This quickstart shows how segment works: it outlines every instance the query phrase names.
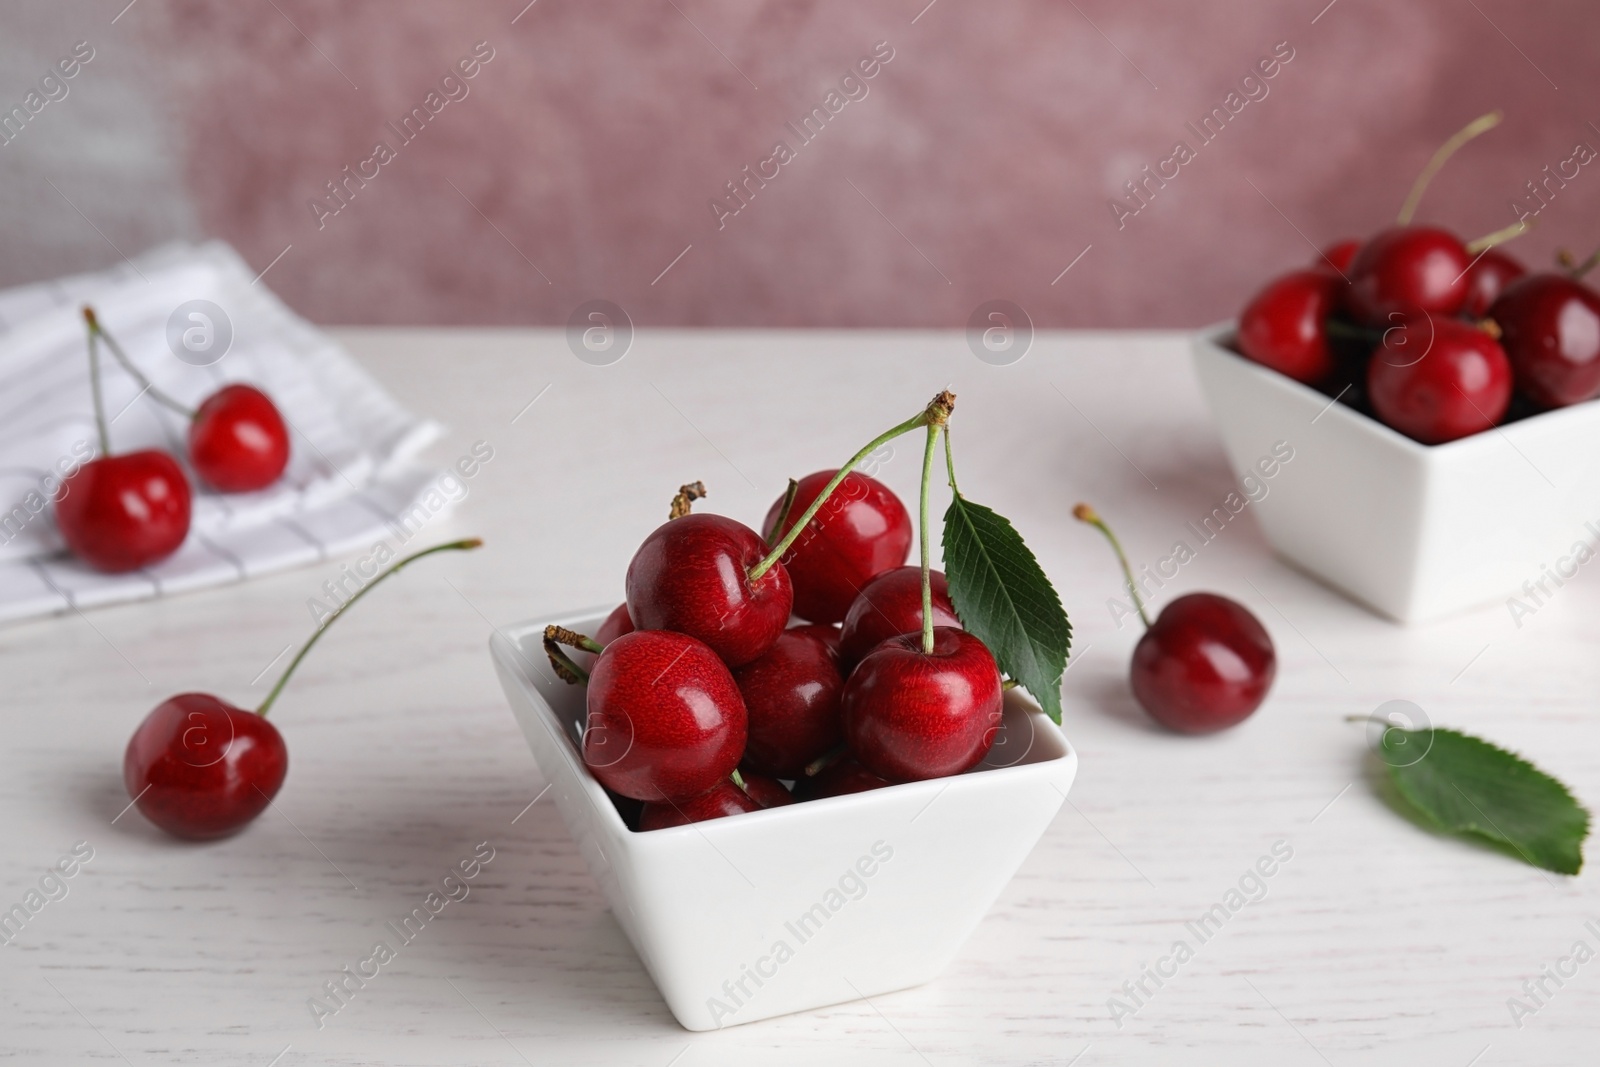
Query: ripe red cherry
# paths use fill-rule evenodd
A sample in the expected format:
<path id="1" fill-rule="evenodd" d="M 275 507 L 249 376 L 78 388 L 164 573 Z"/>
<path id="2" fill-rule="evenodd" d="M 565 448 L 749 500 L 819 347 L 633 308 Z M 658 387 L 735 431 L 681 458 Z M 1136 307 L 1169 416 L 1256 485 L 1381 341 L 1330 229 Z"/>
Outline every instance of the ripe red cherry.
<path id="1" fill-rule="evenodd" d="M 797 780 L 796 793 L 803 800 L 812 800 L 867 791 L 894 784 L 865 769 L 854 758 L 846 756 L 825 768 L 814 776 Z"/>
<path id="2" fill-rule="evenodd" d="M 155 449 L 93 459 L 64 480 L 55 500 L 55 515 L 58 528 L 70 549 L 90 566 L 109 573 L 132 571 L 163 559 L 178 549 L 188 535 L 191 513 L 191 494 L 187 479 L 171 456 Z"/>
<path id="3" fill-rule="evenodd" d="M 198 840 L 218 838 L 237 832 L 264 810 L 282 786 L 288 767 L 287 749 L 278 730 L 264 716 L 234 706 L 210 694 L 184 692 L 159 704 L 136 729 L 124 756 L 124 783 L 143 815 L 174 836 Z"/>
<path id="4" fill-rule="evenodd" d="M 1591 399 L 1600 391 L 1600 295 L 1574 279 L 1552 274 L 1538 274 L 1513 283 L 1489 312 L 1502 331 L 1501 343 L 1512 364 L 1518 388 L 1542 407 L 1559 407 Z"/>
<path id="5" fill-rule="evenodd" d="M 754 582 L 747 575 L 767 555 L 767 546 L 751 528 L 724 516 L 696 513 L 669 520 L 646 537 L 630 563 L 626 578 L 627 604 L 630 617 L 641 631 L 671 630 L 694 637 L 714 650 L 731 667 L 743 666 L 770 648 L 787 624 L 793 601 L 790 579 L 780 561 Z"/>
<path id="6" fill-rule="evenodd" d="M 848 671 L 884 640 L 903 634 L 922 631 L 921 568 L 908 565 L 882 574 L 866 585 L 851 606 L 842 627 L 840 655 L 841 663 Z M 945 575 L 938 571 L 930 571 L 930 582 L 935 626 L 961 627 L 961 623 L 950 600 Z"/>
<path id="7" fill-rule="evenodd" d="M 1497 424 L 1505 412 L 1512 394 L 1512 368 L 1502 347 L 1486 332 L 1467 322 L 1426 315 L 1386 331 L 1384 342 L 1374 353 L 1367 371 L 1368 396 L 1382 422 L 1424 444 L 1439 444 L 1486 430 Z"/>
<path id="8" fill-rule="evenodd" d="M 764 806 L 731 781 L 724 779 L 707 792 L 686 799 L 652 801 L 644 804 L 639 817 L 638 831 L 644 832 L 704 821 L 760 810 Z M 774 784 L 781 790 L 783 786 Z"/>
<path id="9" fill-rule="evenodd" d="M 1195 734 L 1220 730 L 1244 720 L 1261 705 L 1274 679 L 1276 666 L 1275 650 L 1269 635 L 1250 611 L 1231 599 L 1210 593 L 1192 593 L 1172 600 L 1143 634 L 1134 651 L 1131 670 L 1132 689 L 1140 705 L 1159 723 L 1177 732 Z"/>
<path id="10" fill-rule="evenodd" d="M 290 447 L 287 428 L 277 408 L 263 392 L 247 384 L 230 384 L 208 398 L 198 408 L 190 424 L 188 436 L 190 460 L 203 482 L 222 492 L 242 492 L 262 489 L 277 481 L 288 463 Z"/>
<path id="11" fill-rule="evenodd" d="M 1350 264 L 1347 304 L 1358 319 L 1370 325 L 1392 326 L 1399 318 L 1427 313 L 1448 317 L 1461 309 L 1469 290 L 1467 275 L 1472 258 L 1460 240 L 1448 231 L 1433 227 L 1409 225 L 1385 229 L 1362 246 Z"/>
<path id="12" fill-rule="evenodd" d="M 1331 272 L 1337 275 L 1347 274 L 1350 266 L 1361 246 L 1361 240 L 1352 238 L 1338 241 L 1324 249 L 1313 264 L 1313 268 Z"/>
<path id="13" fill-rule="evenodd" d="M 585 763 L 602 784 L 618 794 L 646 801 L 694 797 L 709 791 L 736 768 L 745 747 L 748 719 L 741 695 L 727 667 L 710 647 L 690 636 L 665 630 L 641 630 L 615 639 L 599 654 L 588 682 L 586 727 L 582 747 Z"/>
<path id="14" fill-rule="evenodd" d="M 1515 259 L 1495 248 L 1489 248 L 1480 254 L 1468 274 L 1468 294 L 1460 312 L 1471 319 L 1479 319 L 1489 314 L 1489 310 L 1510 285 L 1526 275 L 1526 268 Z"/>
<path id="15" fill-rule="evenodd" d="M 962 773 L 980 762 L 993 744 L 1002 717 L 1002 679 L 992 653 L 977 637 L 955 627 L 935 626 L 933 653 L 923 653 L 921 632 L 904 634 L 881 643 L 858 665 L 847 682 L 841 700 L 845 735 L 852 753 L 864 768 L 891 781 L 913 781 Z"/>
<path id="16" fill-rule="evenodd" d="M 810 627 L 787 629 L 765 654 L 733 673 L 748 714 L 748 730 L 743 765 L 759 774 L 790 779 L 801 778 L 807 765 L 843 742 L 839 703 L 843 682 L 835 655 L 822 637 L 808 631 Z"/>
<path id="17" fill-rule="evenodd" d="M 1298 270 L 1278 277 L 1254 296 L 1241 313 L 1237 344 L 1241 352 L 1252 360 L 1310 385 L 1326 379 L 1335 369 L 1336 361 L 1324 324 L 1337 306 L 1339 294 L 1346 287 L 1341 277 L 1328 271 Z"/>
<path id="18" fill-rule="evenodd" d="M 178 837 L 201 840 L 225 836 L 243 828 L 266 808 L 282 786 L 289 761 L 282 736 L 265 716 L 310 649 L 345 610 L 376 585 L 415 560 L 440 551 L 477 548 L 482 541 L 469 539 L 429 547 L 399 560 L 377 576 L 330 615 L 293 657 L 258 709 L 249 712 L 209 694 L 189 692 L 174 696 L 154 708 L 135 730 L 124 753 L 124 785 L 137 808 L 156 825 Z"/>
<path id="19" fill-rule="evenodd" d="M 794 588 L 794 614 L 816 623 L 841 622 L 861 588 L 876 575 L 905 563 L 913 540 L 912 522 L 902 502 L 887 486 L 855 470 L 846 475 L 782 559 Z M 774 530 L 785 500 L 781 497 L 773 504 L 762 527 L 769 543 L 775 543 L 810 506 L 837 471 L 826 469 L 801 478 L 782 530 Z"/>

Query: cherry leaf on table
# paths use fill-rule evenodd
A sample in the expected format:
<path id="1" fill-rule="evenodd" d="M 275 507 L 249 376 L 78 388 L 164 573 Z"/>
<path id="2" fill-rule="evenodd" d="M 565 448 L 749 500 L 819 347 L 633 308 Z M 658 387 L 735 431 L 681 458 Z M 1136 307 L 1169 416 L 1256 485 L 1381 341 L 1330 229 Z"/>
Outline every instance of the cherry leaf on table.
<path id="1" fill-rule="evenodd" d="M 1071 628 L 1057 593 L 1012 523 L 987 507 L 968 501 L 957 492 L 944 516 L 943 553 L 950 596 L 964 627 L 988 646 L 1002 671 L 1026 687 L 1055 723 L 1061 723 L 1060 685 L 1070 644 Z"/>
<path id="2" fill-rule="evenodd" d="M 1577 874 L 1582 866 L 1582 844 L 1588 832 L 1590 816 L 1563 784 L 1514 754 L 1478 738 L 1448 729 L 1403 730 L 1386 729 L 1380 742 L 1380 754 L 1387 762 L 1390 779 L 1404 800 L 1436 827 L 1447 832 L 1479 837 L 1509 848 L 1530 864 L 1563 874 Z"/>

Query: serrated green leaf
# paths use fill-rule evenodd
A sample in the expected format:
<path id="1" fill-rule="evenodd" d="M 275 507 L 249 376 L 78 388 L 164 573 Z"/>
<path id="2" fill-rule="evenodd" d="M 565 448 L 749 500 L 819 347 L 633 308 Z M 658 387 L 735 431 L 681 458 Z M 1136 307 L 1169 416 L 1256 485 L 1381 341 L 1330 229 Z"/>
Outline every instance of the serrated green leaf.
<path id="1" fill-rule="evenodd" d="M 1582 843 L 1589 829 L 1589 815 L 1563 784 L 1516 755 L 1480 739 L 1448 729 L 1399 730 L 1386 729 L 1379 746 L 1395 788 L 1422 816 L 1444 831 L 1480 837 L 1509 848 L 1532 865 L 1565 874 L 1578 874 L 1582 864 Z"/>
<path id="2" fill-rule="evenodd" d="M 950 596 L 963 625 L 990 648 L 1002 671 L 1026 687 L 1055 723 L 1061 723 L 1060 685 L 1070 644 L 1071 628 L 1059 598 L 1034 556 L 1010 522 L 987 507 L 967 501 L 956 493 L 944 517 L 943 546 L 945 570 Z"/>

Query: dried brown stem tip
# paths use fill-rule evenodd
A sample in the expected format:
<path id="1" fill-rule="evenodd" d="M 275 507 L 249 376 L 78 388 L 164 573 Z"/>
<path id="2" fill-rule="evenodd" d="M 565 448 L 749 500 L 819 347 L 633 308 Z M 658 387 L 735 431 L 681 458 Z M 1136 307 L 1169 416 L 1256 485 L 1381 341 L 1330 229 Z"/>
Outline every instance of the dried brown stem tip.
<path id="1" fill-rule="evenodd" d="M 929 425 L 944 426 L 953 410 L 956 397 L 952 392 L 945 390 L 935 396 L 924 411 Z"/>
<path id="2" fill-rule="evenodd" d="M 691 513 L 693 501 L 706 497 L 707 491 L 702 481 L 696 481 L 682 486 L 672 500 L 669 515 L 669 520 L 680 518 Z"/>
<path id="3" fill-rule="evenodd" d="M 90 306 L 85 305 L 82 309 L 82 314 L 86 322 L 91 329 L 98 329 L 98 324 L 95 312 Z"/>
<path id="4" fill-rule="evenodd" d="M 1089 505 L 1085 503 L 1079 503 L 1074 508 L 1072 513 L 1075 518 L 1086 523 L 1096 523 L 1100 522 L 1100 518 L 1093 508 Z"/>

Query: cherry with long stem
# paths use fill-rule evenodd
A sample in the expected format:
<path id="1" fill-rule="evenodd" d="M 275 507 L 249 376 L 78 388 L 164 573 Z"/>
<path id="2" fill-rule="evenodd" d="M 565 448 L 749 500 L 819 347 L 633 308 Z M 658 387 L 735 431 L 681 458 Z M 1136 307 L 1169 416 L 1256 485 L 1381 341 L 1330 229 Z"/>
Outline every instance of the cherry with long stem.
<path id="1" fill-rule="evenodd" d="M 133 733 L 123 757 L 123 776 L 128 795 L 150 821 L 175 836 L 195 840 L 216 839 L 239 831 L 268 807 L 283 785 L 288 769 L 288 753 L 282 735 L 266 714 L 311 647 L 337 618 L 370 589 L 414 561 L 437 552 L 477 548 L 482 542 L 474 538 L 434 546 L 406 557 L 384 570 L 322 622 L 284 671 L 262 704 L 253 713 L 205 692 L 175 694 L 152 710 Z"/>
<path id="2" fill-rule="evenodd" d="M 256 714 L 265 717 L 291 676 L 310 650 L 333 623 L 347 610 L 375 587 L 414 561 L 439 552 L 476 549 L 483 544 L 481 538 L 470 538 L 441 544 L 419 551 L 403 558 L 392 565 L 363 587 L 325 618 L 287 666 L 267 696 L 256 709 Z"/>
<path id="3" fill-rule="evenodd" d="M 1180 733 L 1207 733 L 1233 725 L 1252 714 L 1262 704 L 1275 676 L 1276 660 L 1271 637 L 1247 608 L 1231 599 L 1212 593 L 1190 593 L 1172 600 L 1152 623 L 1146 611 L 1123 549 L 1111 529 L 1089 505 L 1080 503 L 1073 510 L 1074 517 L 1099 529 L 1114 550 L 1145 629 L 1134 649 L 1130 669 L 1130 684 L 1137 702 L 1159 723 Z"/>

